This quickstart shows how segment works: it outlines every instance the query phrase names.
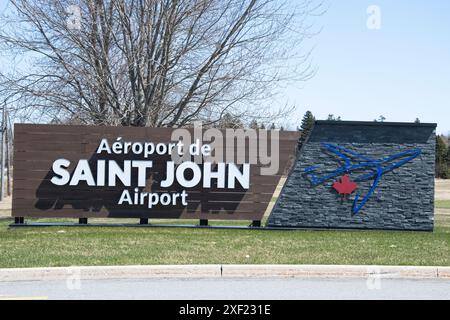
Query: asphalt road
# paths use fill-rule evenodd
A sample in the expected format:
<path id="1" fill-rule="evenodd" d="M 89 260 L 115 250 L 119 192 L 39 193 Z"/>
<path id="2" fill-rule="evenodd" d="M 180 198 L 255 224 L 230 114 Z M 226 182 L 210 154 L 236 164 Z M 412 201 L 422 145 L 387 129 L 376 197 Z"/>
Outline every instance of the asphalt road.
<path id="1" fill-rule="evenodd" d="M 297 279 L 192 279 L 188 280 L 172 279 L 92 280 L 82 280 L 70 279 L 63 281 L 0 282 L 0 299 L 195 299 L 281 299 L 285 300 L 294 299 L 450 299 L 450 280 L 418 280 L 366 279 Z"/>

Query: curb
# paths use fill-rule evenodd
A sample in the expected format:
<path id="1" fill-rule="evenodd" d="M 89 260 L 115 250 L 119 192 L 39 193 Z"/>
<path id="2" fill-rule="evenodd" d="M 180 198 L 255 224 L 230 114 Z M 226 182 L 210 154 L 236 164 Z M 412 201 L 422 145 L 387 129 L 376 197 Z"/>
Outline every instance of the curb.
<path id="1" fill-rule="evenodd" d="M 42 281 L 74 279 L 89 280 L 112 279 L 140 279 L 157 278 L 161 279 L 180 278 L 186 279 L 211 278 L 329 278 L 367 278 L 371 277 L 393 279 L 450 279 L 450 267 L 434 267 L 398 266 L 358 266 L 350 265 L 346 266 L 332 265 L 153 265 L 151 266 L 91 266 L 44 268 L 23 268 L 0 269 L 0 282 L 17 281 Z"/>
<path id="2" fill-rule="evenodd" d="M 158 278 L 218 278 L 221 276 L 220 265 L 156 265 L 152 266 L 92 266 L 70 267 L 40 268 L 26 268 L 0 269 L 0 282 L 15 281 L 40 281 L 73 279 L 75 278 L 85 280 L 110 279 L 135 279 Z"/>
<path id="3" fill-rule="evenodd" d="M 396 266 L 375 266 L 339 265 L 259 265 L 252 266 L 250 265 L 229 265 L 224 266 L 223 277 L 259 277 L 263 278 L 276 277 L 286 278 L 291 277 L 301 277 L 310 278 L 314 277 L 331 278 L 364 278 L 373 277 L 395 279 L 435 279 L 439 278 L 446 279 L 450 279 L 450 267 L 438 267 Z"/>

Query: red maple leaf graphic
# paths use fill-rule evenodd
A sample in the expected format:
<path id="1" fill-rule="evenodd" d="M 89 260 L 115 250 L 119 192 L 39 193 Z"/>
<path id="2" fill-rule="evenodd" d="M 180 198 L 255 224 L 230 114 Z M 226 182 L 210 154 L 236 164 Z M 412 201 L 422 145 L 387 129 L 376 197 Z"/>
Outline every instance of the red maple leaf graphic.
<path id="1" fill-rule="evenodd" d="M 345 175 L 342 177 L 337 181 L 332 184 L 333 188 L 341 195 L 349 195 L 354 192 L 357 188 L 358 187 L 357 183 L 356 183 L 352 181 L 351 180 L 349 175 Z"/>

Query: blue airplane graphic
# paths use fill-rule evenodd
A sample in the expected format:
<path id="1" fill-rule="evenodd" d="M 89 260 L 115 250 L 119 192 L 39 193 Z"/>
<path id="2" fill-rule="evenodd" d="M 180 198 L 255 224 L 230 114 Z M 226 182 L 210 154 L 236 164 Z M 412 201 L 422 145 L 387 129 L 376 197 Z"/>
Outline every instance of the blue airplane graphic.
<path id="1" fill-rule="evenodd" d="M 389 156 L 385 158 L 377 159 L 372 159 L 342 147 L 328 143 L 323 143 L 324 147 L 329 151 L 339 157 L 344 163 L 335 170 L 327 172 L 322 175 L 317 175 L 316 172 L 320 165 L 308 167 L 304 171 L 314 187 L 336 177 L 356 171 L 368 170 L 371 172 L 362 174 L 352 179 L 356 182 L 365 181 L 374 178 L 374 181 L 367 195 L 359 203 L 360 191 L 356 194 L 352 209 L 352 214 L 357 214 L 364 206 L 373 194 L 381 178 L 384 174 L 402 166 L 411 161 L 420 155 L 422 151 L 419 149 L 413 149 Z M 359 159 L 359 163 L 354 163 L 351 158 Z M 393 161 L 398 160 L 397 163 Z"/>

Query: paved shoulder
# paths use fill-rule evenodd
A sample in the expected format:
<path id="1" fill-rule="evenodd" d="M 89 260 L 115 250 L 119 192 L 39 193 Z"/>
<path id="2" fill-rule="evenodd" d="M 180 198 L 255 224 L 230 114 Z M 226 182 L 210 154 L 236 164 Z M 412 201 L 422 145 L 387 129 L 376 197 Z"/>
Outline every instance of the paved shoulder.
<path id="1" fill-rule="evenodd" d="M 328 299 L 450 299 L 450 280 L 425 280 L 361 278 L 333 279 L 314 278 L 304 279 L 299 278 L 263 279 L 239 279 L 227 278 L 205 279 L 120 279 L 98 280 L 80 280 L 76 278 L 38 282 L 0 282 L 0 298 L 15 299 L 23 298 L 28 299 L 46 298 L 51 299 L 141 299 L 164 300 L 168 299 L 207 300 L 253 300 Z"/>
<path id="2" fill-rule="evenodd" d="M 65 279 L 74 275 L 85 280 L 115 279 L 180 278 L 188 279 L 197 278 L 288 278 L 310 278 L 314 277 L 329 278 L 366 278 L 371 277 L 395 279 L 450 279 L 450 267 L 440 267 L 392 266 L 360 266 L 312 265 L 154 265 L 150 266 L 93 266 L 46 268 L 0 269 L 0 281 L 44 281 Z"/>

